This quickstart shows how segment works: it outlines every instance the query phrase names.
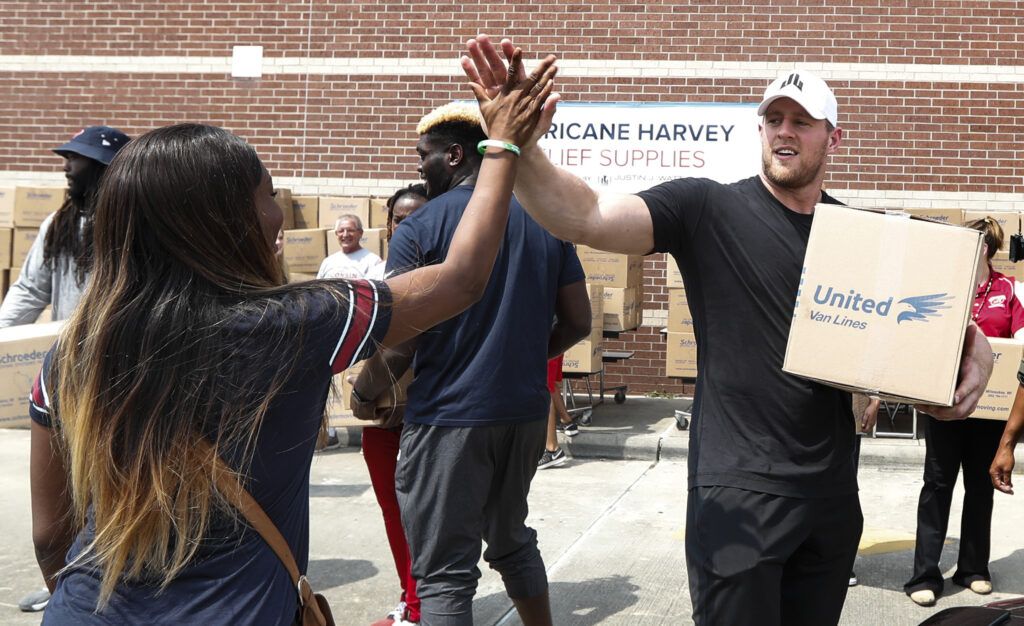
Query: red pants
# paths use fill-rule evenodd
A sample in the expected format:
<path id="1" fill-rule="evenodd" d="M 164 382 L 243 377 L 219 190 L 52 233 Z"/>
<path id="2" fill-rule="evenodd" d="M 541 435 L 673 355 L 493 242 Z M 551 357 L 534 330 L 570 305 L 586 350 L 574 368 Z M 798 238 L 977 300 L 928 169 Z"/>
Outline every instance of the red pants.
<path id="1" fill-rule="evenodd" d="M 409 548 L 403 531 L 398 503 L 395 490 L 395 474 L 401 433 L 401 429 L 391 430 L 367 426 L 362 431 L 362 447 L 364 459 L 368 468 L 372 486 L 382 512 L 386 532 L 403 593 L 402 598 L 407 604 L 407 621 L 420 622 L 420 601 L 416 593 L 416 583 L 411 573 L 411 562 Z"/>

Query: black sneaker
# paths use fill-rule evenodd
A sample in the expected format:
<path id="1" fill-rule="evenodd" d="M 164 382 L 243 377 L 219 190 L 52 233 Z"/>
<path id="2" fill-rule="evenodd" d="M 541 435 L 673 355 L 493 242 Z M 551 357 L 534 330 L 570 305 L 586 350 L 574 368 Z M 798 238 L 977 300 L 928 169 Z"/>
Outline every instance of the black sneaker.
<path id="1" fill-rule="evenodd" d="M 575 419 L 567 424 L 559 422 L 557 426 L 557 430 L 564 433 L 568 437 L 574 437 L 579 434 L 579 427 Z"/>
<path id="2" fill-rule="evenodd" d="M 24 612 L 36 612 L 44 610 L 48 603 L 50 596 L 48 589 L 43 589 L 30 593 L 23 597 L 19 602 L 19 609 Z"/>
<path id="3" fill-rule="evenodd" d="M 558 448 L 554 451 L 545 450 L 538 463 L 538 469 L 544 469 L 558 466 L 564 464 L 566 460 L 566 456 L 561 448 Z"/>

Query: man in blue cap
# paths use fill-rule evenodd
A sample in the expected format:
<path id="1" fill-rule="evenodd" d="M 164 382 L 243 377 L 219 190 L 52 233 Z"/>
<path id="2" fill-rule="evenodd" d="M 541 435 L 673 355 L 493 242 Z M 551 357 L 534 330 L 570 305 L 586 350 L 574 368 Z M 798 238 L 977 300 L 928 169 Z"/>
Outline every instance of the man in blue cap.
<path id="1" fill-rule="evenodd" d="M 83 295 L 91 265 L 93 250 L 92 232 L 94 212 L 100 180 L 115 154 L 129 142 L 130 138 L 120 130 L 105 126 L 91 126 L 79 131 L 68 142 L 52 150 L 65 159 L 64 170 L 68 183 L 65 200 L 60 209 L 45 219 L 23 265 L 18 279 L 11 287 L 0 308 L 0 327 L 33 323 L 48 304 L 52 306 L 52 320 L 62 320 L 69 317 Z M 44 588 L 28 594 L 18 602 L 22 611 L 39 611 L 44 609 L 50 597 L 48 590 Z"/>
<path id="2" fill-rule="evenodd" d="M 53 321 L 66 319 L 75 308 L 83 292 L 91 265 L 93 249 L 92 230 L 95 204 L 102 175 L 115 155 L 131 139 L 120 130 L 105 126 L 90 126 L 80 131 L 66 143 L 52 150 L 65 158 L 64 170 L 68 185 L 65 201 L 60 209 L 45 219 L 27 256 L 18 279 L 11 287 L 0 308 L 0 327 L 33 323 L 47 306 L 52 306 Z"/>

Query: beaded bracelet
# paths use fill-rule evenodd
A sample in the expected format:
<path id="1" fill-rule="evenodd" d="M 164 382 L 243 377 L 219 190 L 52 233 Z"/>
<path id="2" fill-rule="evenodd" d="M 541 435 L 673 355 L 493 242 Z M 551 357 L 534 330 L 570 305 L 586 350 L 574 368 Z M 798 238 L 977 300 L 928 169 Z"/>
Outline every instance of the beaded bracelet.
<path id="1" fill-rule="evenodd" d="M 499 140 L 487 139 L 480 141 L 477 145 L 477 150 L 482 156 L 485 152 L 487 147 L 494 147 L 509 151 L 518 156 L 520 155 L 520 148 L 514 144 Z"/>

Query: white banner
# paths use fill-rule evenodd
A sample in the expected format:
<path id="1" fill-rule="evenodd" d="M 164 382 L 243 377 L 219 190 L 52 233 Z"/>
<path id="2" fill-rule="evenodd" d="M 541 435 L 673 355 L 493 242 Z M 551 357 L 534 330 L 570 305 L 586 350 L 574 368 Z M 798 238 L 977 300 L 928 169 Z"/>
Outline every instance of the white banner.
<path id="1" fill-rule="evenodd" d="M 756 104 L 622 103 L 566 103 L 559 103 L 550 131 L 539 142 L 554 164 L 579 176 L 595 189 L 629 193 L 643 190 L 667 180 L 684 177 L 702 177 L 728 183 L 757 174 L 760 170 L 760 145 Z"/>

